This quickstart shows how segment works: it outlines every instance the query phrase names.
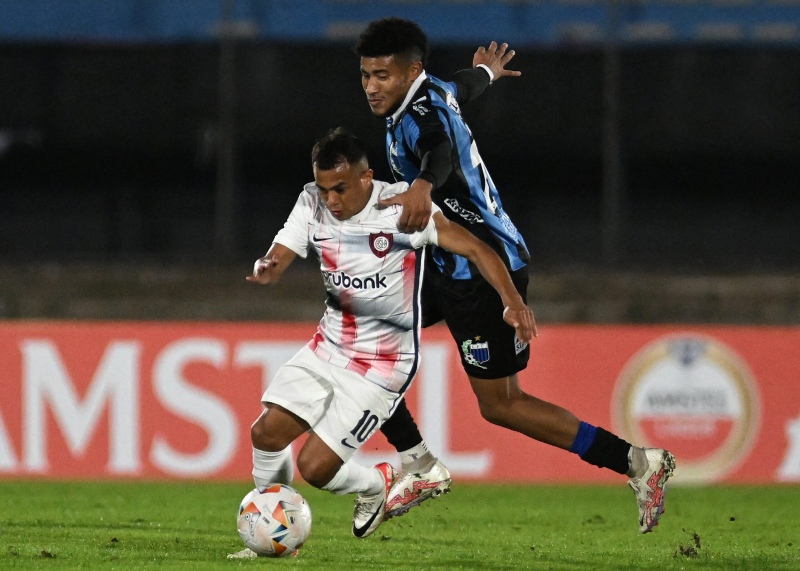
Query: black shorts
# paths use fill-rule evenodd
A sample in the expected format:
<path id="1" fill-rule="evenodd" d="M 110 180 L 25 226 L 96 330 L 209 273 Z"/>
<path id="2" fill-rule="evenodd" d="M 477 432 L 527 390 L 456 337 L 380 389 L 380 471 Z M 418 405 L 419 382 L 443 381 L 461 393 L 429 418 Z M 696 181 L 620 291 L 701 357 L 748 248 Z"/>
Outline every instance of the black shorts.
<path id="1" fill-rule="evenodd" d="M 426 262 L 422 294 L 423 327 L 427 327 L 444 319 L 457 345 L 463 368 L 468 375 L 478 378 L 493 379 L 509 376 L 518 372 L 526 367 L 530 354 L 529 345 L 520 343 L 513 328 L 502 319 L 504 306 L 499 295 L 485 279 L 479 275 L 469 280 L 456 280 L 444 277 L 429 258 Z M 527 304 L 528 269 L 525 267 L 511 273 L 512 280 L 523 299 Z"/>

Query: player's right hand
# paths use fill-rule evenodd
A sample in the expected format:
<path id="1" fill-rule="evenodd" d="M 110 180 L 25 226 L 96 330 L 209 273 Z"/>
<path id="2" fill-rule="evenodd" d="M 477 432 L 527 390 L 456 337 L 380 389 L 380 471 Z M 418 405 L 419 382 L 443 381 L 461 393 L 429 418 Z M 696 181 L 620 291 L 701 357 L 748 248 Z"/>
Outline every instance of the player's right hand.
<path id="1" fill-rule="evenodd" d="M 398 223 L 398 230 L 405 233 L 411 233 L 423 230 L 427 226 L 432 210 L 432 201 L 430 195 L 432 185 L 423 179 L 416 179 L 405 192 L 400 193 L 378 201 L 382 206 L 399 205 L 403 208 Z"/>
<path id="2" fill-rule="evenodd" d="M 538 337 L 538 331 L 533 312 L 520 300 L 520 304 L 512 304 L 505 307 L 503 314 L 503 318 L 506 323 L 515 328 L 518 340 L 528 343 L 533 337 Z"/>

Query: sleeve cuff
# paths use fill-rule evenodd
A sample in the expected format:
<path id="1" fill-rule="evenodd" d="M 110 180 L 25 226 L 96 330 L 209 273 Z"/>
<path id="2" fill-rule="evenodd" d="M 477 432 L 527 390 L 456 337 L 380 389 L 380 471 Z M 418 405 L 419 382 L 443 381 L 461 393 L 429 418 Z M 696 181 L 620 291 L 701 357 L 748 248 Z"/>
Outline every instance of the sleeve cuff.
<path id="1" fill-rule="evenodd" d="M 483 64 L 479 64 L 475 67 L 480 68 L 481 68 L 485 70 L 489 76 L 490 84 L 492 83 L 494 79 L 494 75 L 490 68 L 487 65 Z"/>
<path id="2" fill-rule="evenodd" d="M 432 185 L 434 189 L 437 188 L 437 180 L 435 176 L 429 171 L 423 171 L 419 173 L 418 178 L 422 179 L 428 182 Z"/>

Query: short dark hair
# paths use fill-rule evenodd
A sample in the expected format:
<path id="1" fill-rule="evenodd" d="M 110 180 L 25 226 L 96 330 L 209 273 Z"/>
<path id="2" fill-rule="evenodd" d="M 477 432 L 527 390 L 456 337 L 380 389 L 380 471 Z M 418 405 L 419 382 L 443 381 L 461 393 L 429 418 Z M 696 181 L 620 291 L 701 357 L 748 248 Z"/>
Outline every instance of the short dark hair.
<path id="1" fill-rule="evenodd" d="M 396 17 L 389 17 L 371 22 L 361 34 L 353 50 L 359 57 L 377 57 L 395 55 L 405 56 L 412 61 L 420 61 L 425 65 L 428 53 L 428 41 L 425 33 L 418 24 L 412 21 Z"/>
<path id="2" fill-rule="evenodd" d="M 361 139 L 349 133 L 343 128 L 339 127 L 330 131 L 314 144 L 311 155 L 312 163 L 320 170 L 330 170 L 344 162 L 353 165 L 363 161 L 367 161 L 367 148 Z"/>

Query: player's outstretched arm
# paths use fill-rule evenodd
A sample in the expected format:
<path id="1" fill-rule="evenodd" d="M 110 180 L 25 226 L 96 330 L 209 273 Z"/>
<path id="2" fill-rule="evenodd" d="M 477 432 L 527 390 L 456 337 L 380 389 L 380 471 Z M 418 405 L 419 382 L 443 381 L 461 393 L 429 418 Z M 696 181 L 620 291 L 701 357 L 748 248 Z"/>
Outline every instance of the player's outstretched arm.
<path id="1" fill-rule="evenodd" d="M 498 45 L 496 41 L 492 41 L 487 48 L 482 46 L 478 48 L 473 57 L 473 67 L 480 65 L 486 65 L 492 72 L 494 82 L 503 77 L 517 77 L 521 76 L 521 71 L 511 70 L 504 69 L 505 67 L 515 55 L 515 51 L 507 49 L 509 44 L 505 43 Z"/>
<path id="2" fill-rule="evenodd" d="M 452 150 L 450 138 L 442 131 L 430 133 L 418 141 L 417 150 L 421 159 L 420 173 L 405 192 L 397 194 L 390 198 L 379 201 L 383 205 L 397 204 L 402 206 L 402 212 L 398 224 L 398 229 L 402 232 L 411 233 L 423 230 L 428 224 L 432 210 L 431 192 L 447 180 L 453 169 L 451 156 Z M 481 74 L 486 75 L 482 70 Z"/>
<path id="3" fill-rule="evenodd" d="M 292 262 L 296 258 L 297 254 L 282 244 L 274 243 L 269 250 L 266 255 L 255 261 L 252 275 L 246 276 L 246 280 L 252 282 L 264 285 L 277 282 L 285 270 Z"/>
<path id="4" fill-rule="evenodd" d="M 538 336 L 534 315 L 525 303 L 516 289 L 506 268 L 502 261 L 495 251 L 472 234 L 460 226 L 447 220 L 441 212 L 436 212 L 434 216 L 438 237 L 438 245 L 451 252 L 465 257 L 475 264 L 482 275 L 498 292 L 505 307 L 503 317 L 506 322 L 516 329 L 517 336 L 521 341 L 529 342 L 532 336 Z"/>

